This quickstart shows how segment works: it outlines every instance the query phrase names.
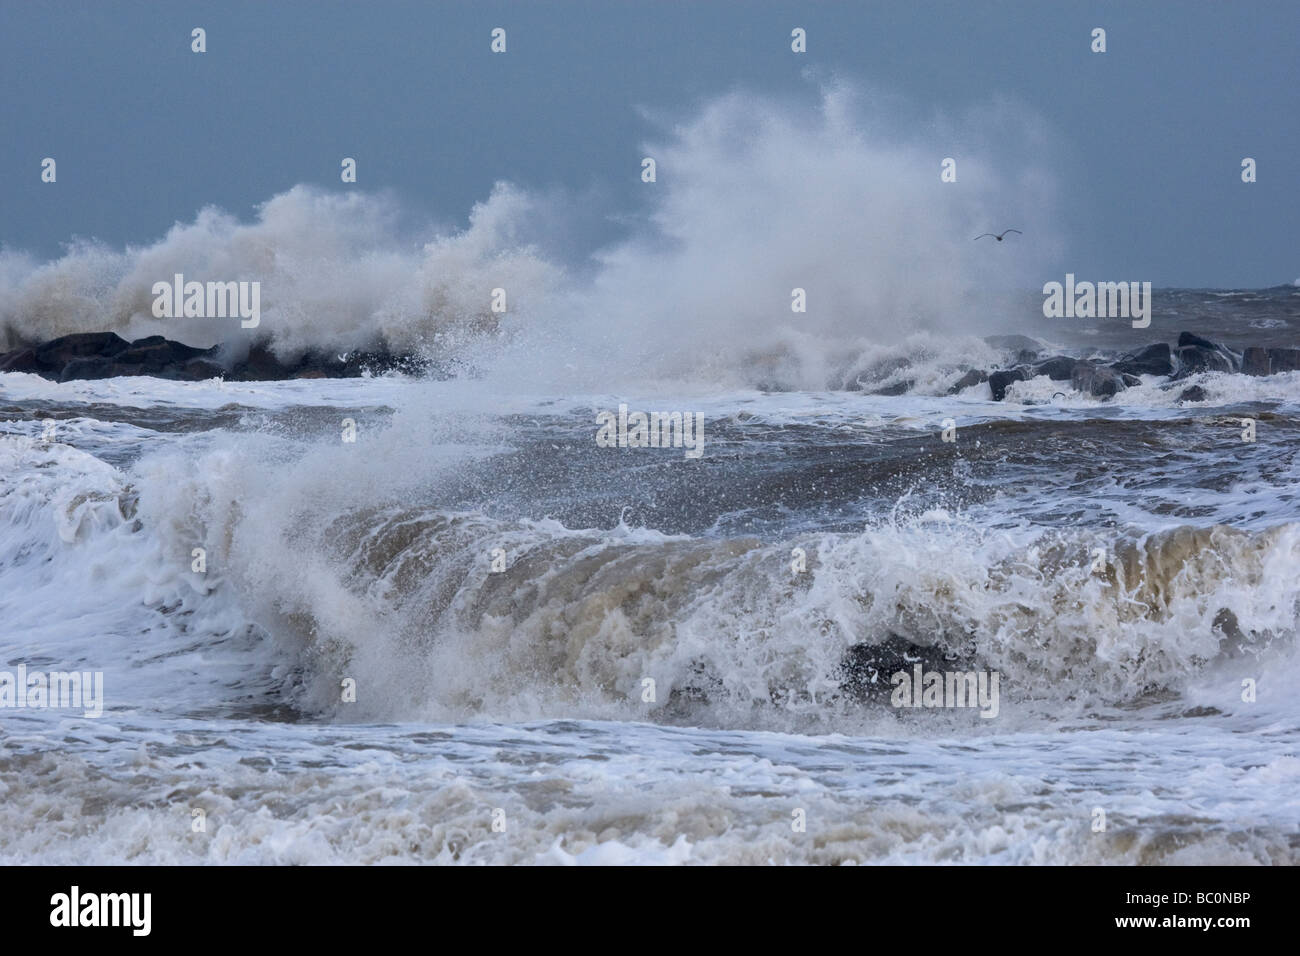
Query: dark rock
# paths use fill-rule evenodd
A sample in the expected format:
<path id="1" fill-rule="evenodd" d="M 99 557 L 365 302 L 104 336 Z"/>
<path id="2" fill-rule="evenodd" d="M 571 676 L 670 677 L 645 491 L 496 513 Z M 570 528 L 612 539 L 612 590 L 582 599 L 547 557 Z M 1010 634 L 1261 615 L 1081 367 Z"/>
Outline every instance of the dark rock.
<path id="1" fill-rule="evenodd" d="M 965 389 L 988 380 L 988 375 L 983 370 L 973 370 L 968 371 L 949 388 L 948 394 L 955 394 Z"/>
<path id="2" fill-rule="evenodd" d="M 61 366 L 46 366 L 41 373 L 62 382 L 77 380 L 88 380 L 122 376 L 148 376 L 184 380 L 194 380 L 224 374 L 224 369 L 211 360 L 215 349 L 203 350 L 165 339 L 161 336 L 151 336 L 128 343 L 123 340 L 98 342 L 101 353 L 71 358 Z M 59 345 L 59 349 L 47 351 L 48 358 L 54 363 L 68 351 L 88 351 L 98 343 L 81 336 L 82 341 Z M 203 361 L 202 365 L 189 366 L 196 360 Z"/>
<path id="3" fill-rule="evenodd" d="M 1120 377 L 1126 387 L 1131 387 L 1140 386 L 1142 383 L 1139 376 L 1127 373 L 1120 373 Z"/>
<path id="4" fill-rule="evenodd" d="M 300 367 L 322 370 L 329 377 L 359 377 L 368 373 L 374 375 L 395 371 L 417 374 L 428 371 L 427 365 L 415 356 L 369 351 L 354 351 L 343 355 L 310 353 L 301 360 Z M 847 390 L 856 391 L 862 389 L 864 383 L 856 381 L 847 385 Z M 910 360 L 901 359 L 894 368 L 903 368 L 910 366 Z M 913 382 L 907 382 L 902 385 L 904 391 L 912 386 Z M 887 376 L 873 375 L 877 381 Z M 902 392 L 890 392 L 887 394 L 902 394 Z"/>
<path id="5" fill-rule="evenodd" d="M 95 357 L 111 357 L 129 347 L 128 342 L 112 332 L 98 333 L 80 333 L 59 337 L 35 347 L 35 359 L 44 372 L 58 374 L 67 364 L 75 359 Z"/>
<path id="6" fill-rule="evenodd" d="M 207 358 L 198 357 L 190 360 L 182 365 L 175 378 L 186 381 L 204 381 L 214 378 L 223 378 L 228 371 L 225 367 Z"/>
<path id="7" fill-rule="evenodd" d="M 1171 349 L 1167 343 L 1157 343 L 1143 349 L 1129 353 L 1112 363 L 1110 367 L 1122 373 L 1133 375 L 1153 375 L 1168 376 L 1174 373 Z"/>
<path id="8" fill-rule="evenodd" d="M 205 354 L 205 350 L 195 348 L 157 336 L 153 336 L 131 342 L 130 347 L 114 355 L 114 362 L 120 365 L 137 367 L 135 374 L 157 374 L 166 370 L 170 366 L 182 366 L 185 362 Z"/>
<path id="9" fill-rule="evenodd" d="M 40 372 L 42 367 L 38 360 L 34 349 L 26 348 L 13 351 L 0 356 L 0 372 Z"/>
<path id="10" fill-rule="evenodd" d="M 1195 346 L 1177 348 L 1176 353 L 1179 364 L 1178 378 L 1183 378 L 1201 372 L 1229 372 L 1234 371 L 1234 363 L 1229 357 L 1216 351 L 1211 351 Z"/>
<path id="11" fill-rule="evenodd" d="M 1267 349 L 1271 373 L 1275 374 L 1281 372 L 1300 370 L 1300 349 L 1276 348 Z"/>
<path id="12" fill-rule="evenodd" d="M 1177 402 L 1192 402 L 1205 401 L 1207 397 L 1205 390 L 1200 386 L 1192 386 L 1185 389 L 1178 397 Z"/>
<path id="13" fill-rule="evenodd" d="M 74 359 L 65 364 L 59 375 L 58 382 L 65 382 L 73 380 L 88 380 L 109 378 L 117 374 L 131 374 L 115 372 L 115 364 L 110 357 L 91 357 Z"/>
<path id="14" fill-rule="evenodd" d="M 362 376 L 367 370 L 373 374 L 381 374 L 397 367 L 400 360 L 396 357 L 382 353 L 357 351 L 348 353 L 339 366 L 339 374 L 348 377 Z"/>
<path id="15" fill-rule="evenodd" d="M 57 381 L 143 375 L 190 382 L 218 377 L 234 381 L 261 381 L 307 378 L 355 377 L 392 371 L 449 376 L 449 370 L 430 366 L 426 360 L 412 355 L 394 354 L 379 350 L 344 353 L 314 351 L 286 361 L 279 358 L 266 345 L 253 345 L 245 352 L 236 352 L 236 345 L 200 349 L 156 335 L 129 342 L 112 333 L 83 333 L 55 339 L 36 347 L 0 354 L 0 371 L 31 371 Z M 911 388 L 911 382 L 890 386 L 884 394 L 899 394 Z"/>
<path id="16" fill-rule="evenodd" d="M 972 653 L 962 655 L 946 653 L 942 647 L 916 645 L 898 635 L 889 634 L 882 643 L 875 645 L 862 643 L 851 646 L 840 662 L 840 687 L 853 698 L 861 702 L 889 703 L 893 690 L 892 678 L 895 673 L 904 672 L 911 677 L 917 664 L 921 665 L 924 673 L 975 669 L 976 662 Z"/>
<path id="17" fill-rule="evenodd" d="M 1267 349 L 1259 347 L 1249 347 L 1244 350 L 1242 358 L 1242 372 L 1248 375 L 1257 376 L 1266 376 L 1271 374 L 1270 360 Z"/>
<path id="18" fill-rule="evenodd" d="M 1190 332 L 1184 331 L 1180 333 L 1177 345 L 1179 348 L 1188 347 L 1195 347 L 1213 350 L 1219 348 L 1218 344 Z"/>
<path id="19" fill-rule="evenodd" d="M 230 368 L 228 379 L 239 381 L 262 380 L 277 380 L 293 378 L 326 378 L 359 377 L 367 373 L 378 374 L 394 370 L 417 374 L 426 370 L 424 364 L 413 356 L 371 351 L 356 351 L 341 355 L 317 351 L 309 352 L 288 361 L 281 360 L 266 347 L 258 345 L 250 348 L 247 357 Z M 845 387 L 854 392 L 861 389 L 861 383 L 851 382 Z"/>
<path id="20" fill-rule="evenodd" d="M 1179 365 L 1176 377 L 1183 378 L 1195 373 L 1208 371 L 1223 372 L 1231 372 L 1239 370 L 1241 366 L 1241 356 L 1226 347 L 1188 332 L 1182 332 L 1179 337 L 1178 346 L 1175 352 Z"/>
<path id="21" fill-rule="evenodd" d="M 290 378 L 297 367 L 283 364 L 269 349 L 262 345 L 254 345 L 249 350 L 247 357 L 231 369 L 227 379 L 234 381 L 255 381 L 278 380 Z"/>
<path id="22" fill-rule="evenodd" d="M 342 366 L 342 374 L 346 376 L 359 376 L 368 373 L 376 375 L 394 371 L 410 374 L 420 374 L 429 373 L 434 370 L 425 359 L 414 355 L 407 355 L 378 352 L 350 352 Z M 900 367 L 907 367 L 911 365 L 910 360 L 905 360 L 905 365 Z"/>
<path id="23" fill-rule="evenodd" d="M 994 371 L 988 378 L 993 400 L 998 401 L 1004 400 L 1007 387 L 1014 382 L 1027 380 L 1030 376 L 1026 368 L 1019 366 L 1012 369 Z"/>
<path id="24" fill-rule="evenodd" d="M 1095 397 L 1110 398 L 1126 387 L 1119 373 L 1108 367 L 1103 367 L 1081 362 L 1075 368 L 1070 380 L 1073 388 Z"/>
<path id="25" fill-rule="evenodd" d="M 1070 380 L 1075 367 L 1080 364 L 1080 360 L 1063 356 L 1056 356 L 1034 365 L 1034 374 L 1047 376 L 1054 381 L 1063 381 Z"/>
<path id="26" fill-rule="evenodd" d="M 904 355 L 876 362 L 865 368 L 850 372 L 846 390 L 851 391 L 870 390 L 873 385 L 882 381 L 898 371 L 911 367 L 912 361 Z M 385 357 L 370 353 L 349 353 L 346 357 L 346 364 L 353 365 L 378 362 L 382 364 Z"/>

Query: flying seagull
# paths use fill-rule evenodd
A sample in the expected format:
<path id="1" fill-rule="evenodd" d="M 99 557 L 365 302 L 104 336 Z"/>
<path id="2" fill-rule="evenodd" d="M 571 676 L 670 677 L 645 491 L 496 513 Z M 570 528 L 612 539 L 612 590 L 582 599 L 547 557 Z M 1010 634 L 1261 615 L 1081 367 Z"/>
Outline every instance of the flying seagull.
<path id="1" fill-rule="evenodd" d="M 1013 232 L 1017 234 L 1022 234 L 1019 230 L 1013 229 L 1007 229 L 1001 234 L 986 233 L 976 237 L 975 240 L 988 236 L 995 238 L 999 242 L 1003 241 L 1003 237 L 1007 234 Z"/>

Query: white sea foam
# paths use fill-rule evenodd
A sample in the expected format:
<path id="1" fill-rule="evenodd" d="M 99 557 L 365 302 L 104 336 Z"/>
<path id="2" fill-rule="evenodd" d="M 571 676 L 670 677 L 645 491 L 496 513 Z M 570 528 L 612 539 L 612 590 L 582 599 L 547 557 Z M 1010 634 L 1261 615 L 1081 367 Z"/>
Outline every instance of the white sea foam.
<path id="1" fill-rule="evenodd" d="M 1013 145 L 1040 136 L 1035 124 L 1002 107 L 939 122 L 926 133 L 906 128 L 876 102 L 838 85 L 811 104 L 780 103 L 740 91 L 709 102 L 693 117 L 646 144 L 662 172 L 658 183 L 645 185 L 646 212 L 631 218 L 627 237 L 596 252 L 594 264 L 566 262 L 547 243 L 571 213 L 555 198 L 503 182 L 471 212 L 466 229 L 425 228 L 434 238 L 416 241 L 391 198 L 360 193 L 331 194 L 300 185 L 266 201 L 249 224 L 209 207 L 152 244 L 122 249 L 78 241 L 58 260 L 42 264 L 19 252 L 0 253 L 0 347 L 77 331 L 113 329 L 130 336 L 162 333 L 198 345 L 248 340 L 238 328 L 212 320 L 157 320 L 151 315 L 152 285 L 179 273 L 204 281 L 259 281 L 262 297 L 261 335 L 283 356 L 311 348 L 345 350 L 376 345 L 498 368 L 499 380 L 573 391 L 605 389 L 615 382 L 678 379 L 745 386 L 760 380 L 816 389 L 853 370 L 853 358 L 917 332 L 962 333 L 979 327 L 996 310 L 999 291 L 1034 285 L 1035 265 L 1057 248 L 1051 175 L 1023 163 Z M 1011 254 L 969 241 L 986 223 L 1009 218 L 1034 239 Z M 939 160 L 955 135 L 965 142 L 957 185 L 939 183 Z M 808 292 L 807 312 L 791 313 L 794 288 Z M 491 312 L 493 289 L 505 289 L 508 312 Z"/>

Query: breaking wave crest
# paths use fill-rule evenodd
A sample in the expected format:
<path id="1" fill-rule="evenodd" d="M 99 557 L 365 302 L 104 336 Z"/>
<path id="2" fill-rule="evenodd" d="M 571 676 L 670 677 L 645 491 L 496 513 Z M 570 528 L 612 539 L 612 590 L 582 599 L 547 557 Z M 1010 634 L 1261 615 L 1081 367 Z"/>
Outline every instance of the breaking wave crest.
<path id="1" fill-rule="evenodd" d="M 196 541 L 208 550 L 215 587 L 295 661 L 289 694 L 304 711 L 370 719 L 526 719 L 575 715 L 741 727 L 843 729 L 884 699 L 854 666 L 864 649 L 896 650 L 960 668 L 1001 671 L 1004 700 L 1019 702 L 1028 714 L 1134 705 L 1177 694 L 1206 671 L 1294 640 L 1300 589 L 1292 569 L 1300 553 L 1300 526 L 1288 523 L 1253 533 L 1216 525 L 1114 539 L 1083 531 L 993 532 L 941 511 L 881 520 L 856 533 L 792 536 L 782 541 L 677 536 L 620 525 L 612 530 L 569 529 L 553 521 L 505 520 L 415 504 L 415 482 L 398 494 L 354 497 L 358 472 L 339 452 L 317 449 L 295 464 L 222 448 L 199 460 L 188 483 L 177 483 L 175 462 L 157 461 L 139 475 L 139 515 L 174 564 L 184 566 Z M 358 683 L 358 705 L 339 707 L 339 683 L 348 676 Z M 807 553 L 807 572 L 791 571 L 795 547 Z M 1093 567 L 1097 547 L 1112 551 L 1103 572 Z M 655 702 L 641 700 L 644 679 L 656 681 Z"/>

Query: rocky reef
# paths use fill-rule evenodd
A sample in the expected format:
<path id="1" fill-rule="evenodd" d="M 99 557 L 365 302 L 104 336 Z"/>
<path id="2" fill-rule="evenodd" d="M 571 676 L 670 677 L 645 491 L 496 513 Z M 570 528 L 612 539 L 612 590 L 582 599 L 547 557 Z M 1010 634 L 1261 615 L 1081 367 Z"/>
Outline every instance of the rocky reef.
<path id="1" fill-rule="evenodd" d="M 347 378 L 396 370 L 414 373 L 429 372 L 429 363 L 418 356 L 395 354 L 383 350 L 351 352 L 343 355 L 312 351 L 286 361 L 261 344 L 237 351 L 222 345 L 202 350 L 156 335 L 129 342 L 111 331 L 65 335 L 44 343 L 0 354 L 0 371 L 29 372 L 59 382 L 127 376 L 149 376 L 182 381 L 198 381 L 217 377 L 233 381 L 262 381 L 311 378 Z"/>

